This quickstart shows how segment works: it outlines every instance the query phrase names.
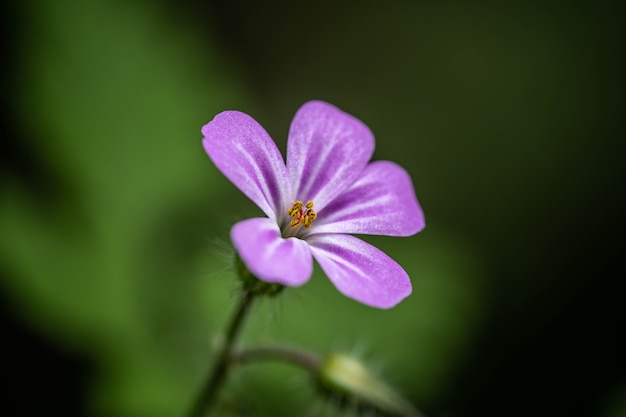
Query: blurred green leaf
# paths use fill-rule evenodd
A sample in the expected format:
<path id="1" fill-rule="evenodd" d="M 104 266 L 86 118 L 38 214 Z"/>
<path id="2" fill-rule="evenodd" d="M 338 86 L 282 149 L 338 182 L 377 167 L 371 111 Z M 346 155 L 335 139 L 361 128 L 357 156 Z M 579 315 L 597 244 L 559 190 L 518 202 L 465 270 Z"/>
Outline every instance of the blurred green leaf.
<path id="1" fill-rule="evenodd" d="M 96 415 L 177 415 L 186 407 L 196 379 L 204 369 L 196 367 L 198 357 L 182 354 L 185 338 L 198 338 L 212 319 L 200 307 L 198 291 L 205 282 L 198 273 L 198 258 L 206 274 L 224 266 L 216 257 L 207 253 L 206 232 L 220 225 L 213 214 L 212 198 L 226 182 L 208 160 L 201 146 L 200 127 L 225 107 L 245 107 L 246 95 L 227 64 L 210 42 L 199 43 L 200 35 L 156 4 L 103 1 L 62 3 L 41 1 L 23 6 L 23 40 L 18 91 L 22 127 L 29 142 L 25 147 L 36 153 L 55 188 L 40 195 L 5 177 L 0 198 L 0 227 L 3 231 L 0 258 L 8 271 L 7 285 L 20 311 L 45 332 L 77 349 L 97 355 L 102 378 L 96 393 Z M 209 337 L 199 342 L 202 358 L 206 357 Z"/>

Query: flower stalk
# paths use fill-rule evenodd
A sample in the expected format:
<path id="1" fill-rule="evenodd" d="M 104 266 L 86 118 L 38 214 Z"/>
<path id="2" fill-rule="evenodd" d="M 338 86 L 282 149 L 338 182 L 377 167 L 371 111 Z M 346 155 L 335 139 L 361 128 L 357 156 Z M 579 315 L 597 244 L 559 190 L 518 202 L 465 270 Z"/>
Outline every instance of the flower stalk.
<path id="1" fill-rule="evenodd" d="M 261 361 L 272 360 L 289 363 L 304 369 L 314 374 L 318 373 L 322 365 L 322 359 L 317 355 L 311 352 L 302 349 L 284 346 L 273 345 L 271 346 L 262 346 L 253 348 L 249 348 L 238 352 L 233 353 L 232 359 L 234 363 L 245 364 Z"/>
<path id="2" fill-rule="evenodd" d="M 241 330 L 246 317 L 255 298 L 255 294 L 249 291 L 246 291 L 240 301 L 237 309 L 227 329 L 225 340 L 212 372 L 207 380 L 198 397 L 188 417 L 203 417 L 214 404 L 219 389 L 225 381 L 228 373 L 230 362 L 232 349 Z"/>

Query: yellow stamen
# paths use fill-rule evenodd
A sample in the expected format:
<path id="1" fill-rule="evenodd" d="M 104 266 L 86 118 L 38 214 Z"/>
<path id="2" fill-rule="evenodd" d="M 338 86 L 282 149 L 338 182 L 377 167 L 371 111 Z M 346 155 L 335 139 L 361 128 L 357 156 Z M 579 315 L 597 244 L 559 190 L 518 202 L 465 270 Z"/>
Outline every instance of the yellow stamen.
<path id="1" fill-rule="evenodd" d="M 299 200 L 294 202 L 292 207 L 288 210 L 288 214 L 294 219 L 290 223 L 292 228 L 297 228 L 302 224 L 306 228 L 310 228 L 313 222 L 317 217 L 316 213 L 313 209 L 314 203 L 309 199 L 303 209 L 303 202 Z"/>
<path id="2" fill-rule="evenodd" d="M 302 201 L 295 201 L 292 207 L 288 210 L 288 214 L 293 217 L 300 217 L 302 213 L 302 208 L 303 204 Z"/>

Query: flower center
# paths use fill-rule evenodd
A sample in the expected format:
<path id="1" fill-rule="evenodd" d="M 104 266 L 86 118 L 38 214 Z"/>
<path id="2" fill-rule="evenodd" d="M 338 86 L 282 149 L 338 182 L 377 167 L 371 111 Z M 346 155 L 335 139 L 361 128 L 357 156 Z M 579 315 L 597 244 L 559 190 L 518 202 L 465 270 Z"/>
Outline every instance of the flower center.
<path id="1" fill-rule="evenodd" d="M 314 203 L 309 200 L 304 206 L 302 201 L 299 200 L 294 202 L 292 206 L 288 211 L 288 215 L 292 217 L 290 224 L 292 229 L 297 229 L 302 225 L 306 228 L 310 228 L 317 216 L 316 212 L 313 209 Z"/>

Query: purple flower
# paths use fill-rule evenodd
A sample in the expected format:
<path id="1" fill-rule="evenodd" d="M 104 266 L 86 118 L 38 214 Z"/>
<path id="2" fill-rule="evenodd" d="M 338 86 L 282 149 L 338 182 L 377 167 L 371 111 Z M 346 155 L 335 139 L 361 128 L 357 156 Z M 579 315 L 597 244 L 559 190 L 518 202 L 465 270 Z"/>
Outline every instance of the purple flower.
<path id="1" fill-rule="evenodd" d="M 332 282 L 341 293 L 362 303 L 379 308 L 393 307 L 412 292 L 408 274 L 393 260 L 380 250 L 350 234 L 405 236 L 413 235 L 425 227 L 424 216 L 416 198 L 410 177 L 404 169 L 392 162 L 384 161 L 369 162 L 374 150 L 374 135 L 361 121 L 331 105 L 320 101 L 311 101 L 300 107 L 291 124 L 288 139 L 286 165 L 275 144 L 266 131 L 251 117 L 238 111 L 223 111 L 202 128 L 204 147 L 209 156 L 221 172 L 265 213 L 268 217 L 247 219 L 235 224 L 231 231 L 231 238 L 240 257 L 254 275 L 263 281 L 297 287 L 308 281 L 313 272 L 313 256 Z"/>

